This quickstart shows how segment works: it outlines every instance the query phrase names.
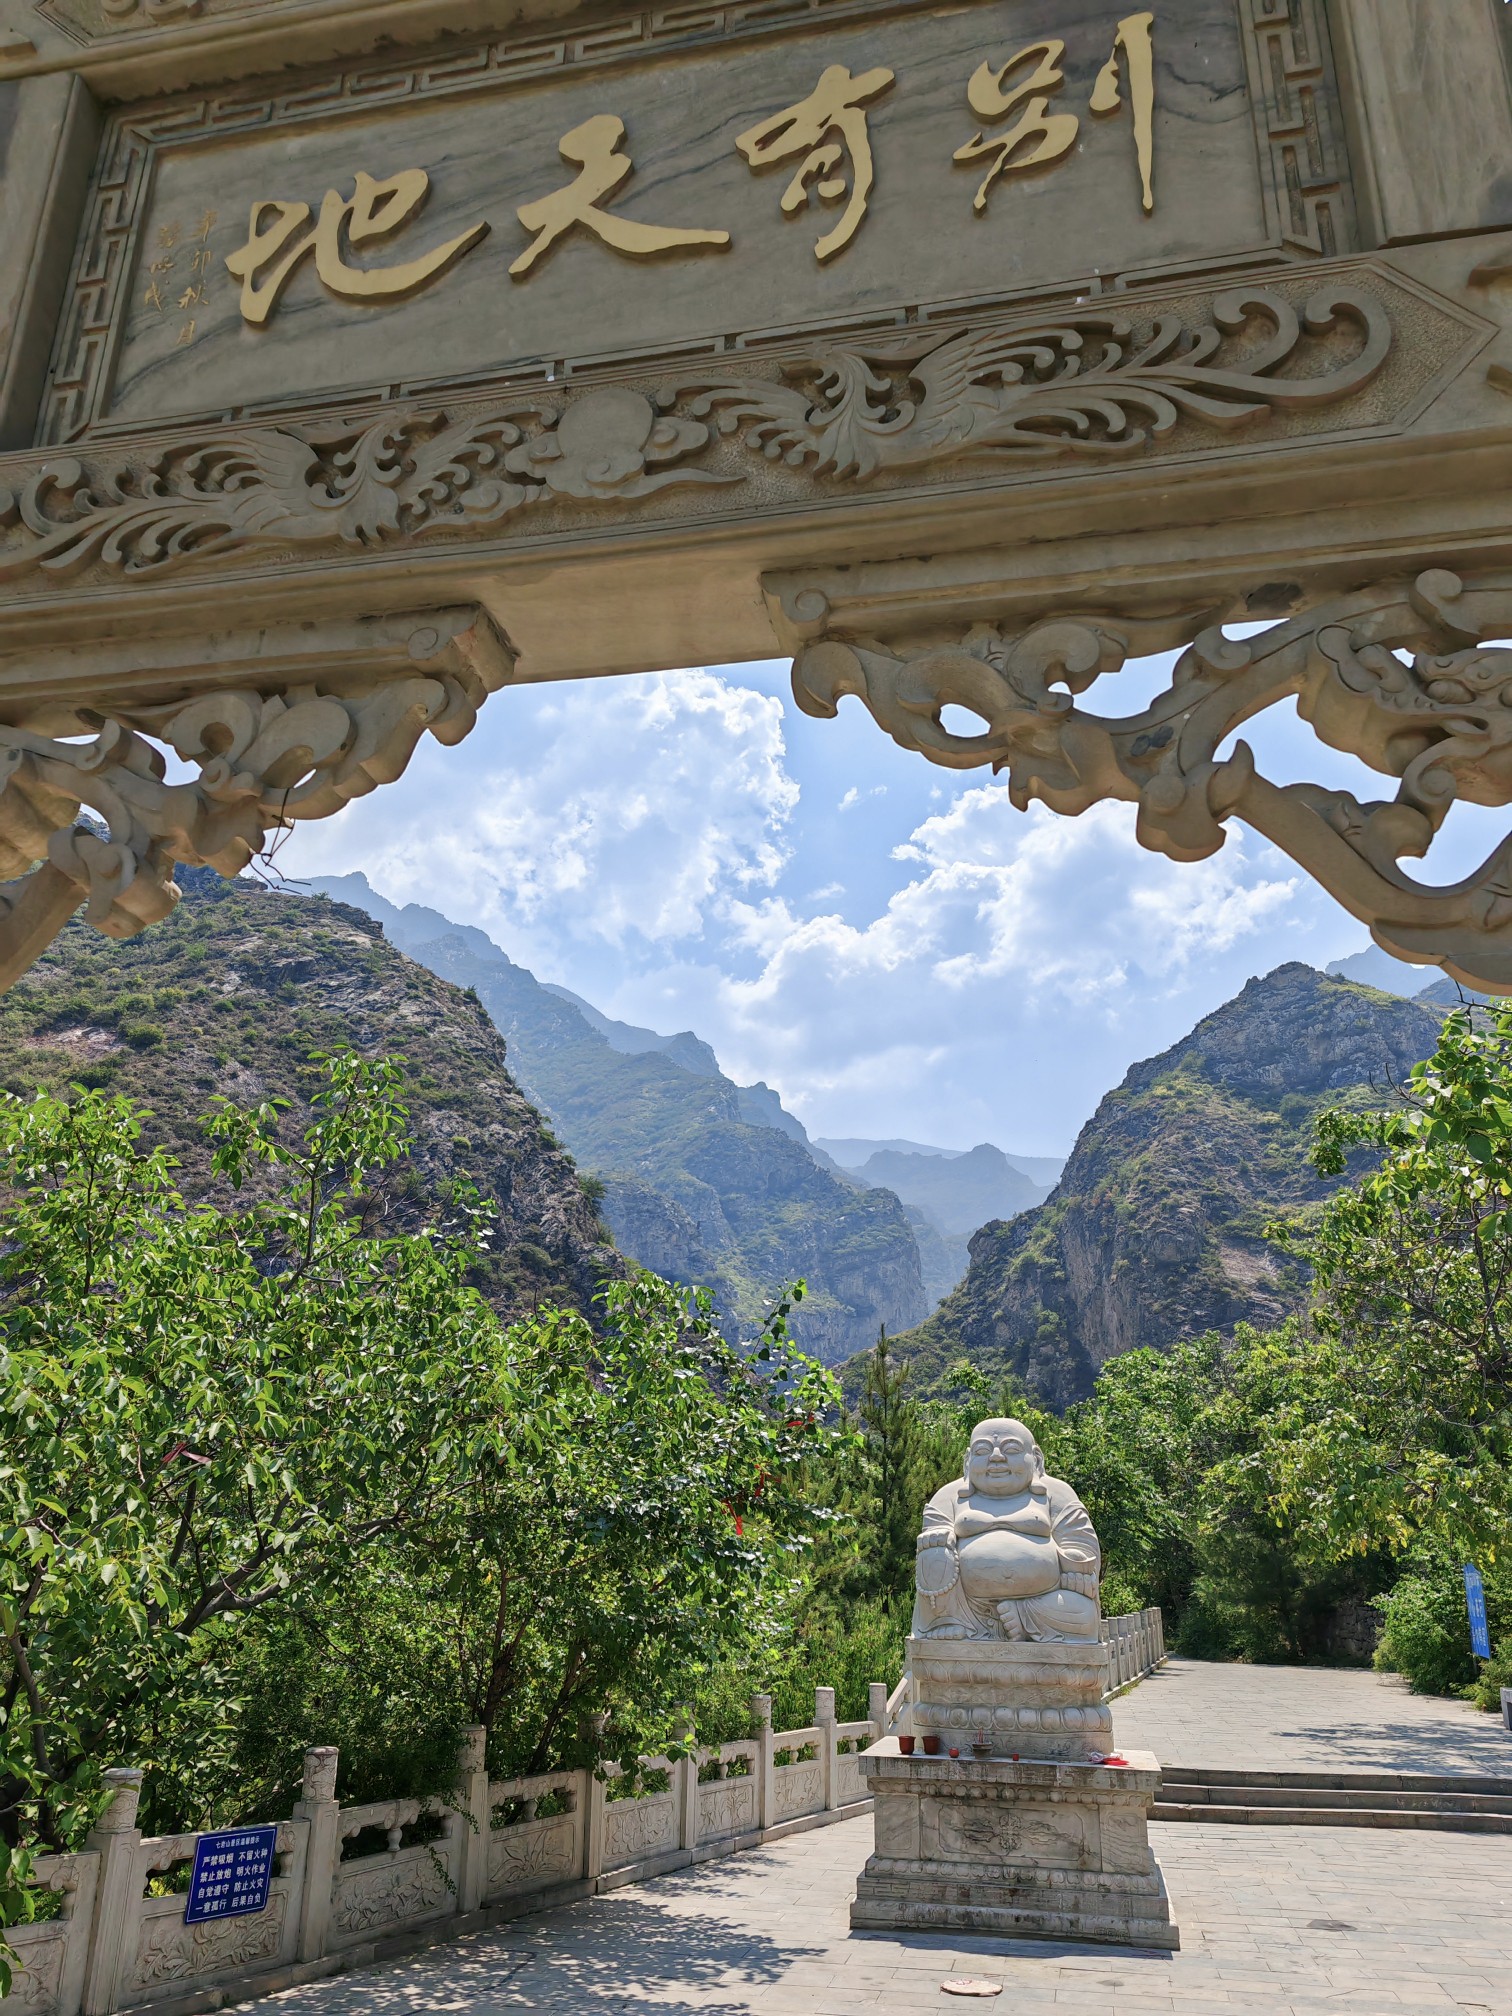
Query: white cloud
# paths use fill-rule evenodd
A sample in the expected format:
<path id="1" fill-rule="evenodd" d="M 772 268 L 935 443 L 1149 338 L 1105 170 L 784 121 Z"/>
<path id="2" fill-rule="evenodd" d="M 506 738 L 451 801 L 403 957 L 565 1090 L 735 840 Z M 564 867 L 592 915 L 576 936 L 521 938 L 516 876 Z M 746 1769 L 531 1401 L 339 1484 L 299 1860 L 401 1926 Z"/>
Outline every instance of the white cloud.
<path id="1" fill-rule="evenodd" d="M 900 1130 L 939 1139 L 942 1107 L 983 1111 L 977 1131 L 954 1124 L 950 1139 L 979 1138 L 993 1123 L 1002 1139 L 1005 1075 L 1030 1051 L 1045 1082 L 1066 1077 L 1066 1048 L 1124 1021 L 1149 1022 L 1152 1010 L 1206 977 L 1211 961 L 1283 918 L 1300 882 L 1268 848 L 1263 866 L 1238 830 L 1218 857 L 1194 866 L 1171 863 L 1137 846 L 1131 808 L 1105 804 L 1072 821 L 1037 806 L 1019 816 L 1000 785 L 964 791 L 948 811 L 923 821 L 893 853 L 912 873 L 874 917 L 855 923 L 836 913 L 802 917 L 778 893 L 730 903 L 731 934 L 755 965 L 749 974 L 685 976 L 689 991 L 701 994 L 701 1020 L 733 1067 L 777 1082 L 821 1129 L 881 1132 L 884 1112 Z M 1187 1010 L 1178 1008 L 1174 1037 L 1188 1025 Z"/>
<path id="2" fill-rule="evenodd" d="M 618 947 L 696 939 L 729 893 L 773 885 L 789 857 L 784 832 L 799 794 L 785 767 L 781 702 L 702 670 L 502 692 L 489 706 L 492 761 L 463 777 L 457 755 L 423 749 L 416 759 L 403 817 L 392 792 L 364 801 L 289 849 L 288 872 L 310 874 L 359 864 L 392 901 L 422 900 L 494 932 L 514 956 L 560 970 L 563 938 Z"/>
<path id="3" fill-rule="evenodd" d="M 1132 807 L 1105 803 L 1072 820 L 1038 807 L 1017 814 L 1003 784 L 943 777 L 891 748 L 866 722 L 795 726 L 787 749 L 781 699 L 710 670 L 507 690 L 492 700 L 474 737 L 455 752 L 422 745 L 407 779 L 294 839 L 280 862 L 291 875 L 360 869 L 393 901 L 418 900 L 489 931 L 512 957 L 630 1021 L 698 1030 L 738 1080 L 766 1079 L 818 1133 L 907 1136 L 965 1146 L 984 1138 L 1033 1151 L 1058 1148 L 1133 1059 L 1165 1048 L 1254 974 L 1291 957 L 1333 958 L 1359 934 L 1279 853 L 1234 826 L 1222 851 L 1202 864 L 1178 865 L 1137 846 Z M 836 815 L 886 795 L 886 806 L 858 821 Z"/>

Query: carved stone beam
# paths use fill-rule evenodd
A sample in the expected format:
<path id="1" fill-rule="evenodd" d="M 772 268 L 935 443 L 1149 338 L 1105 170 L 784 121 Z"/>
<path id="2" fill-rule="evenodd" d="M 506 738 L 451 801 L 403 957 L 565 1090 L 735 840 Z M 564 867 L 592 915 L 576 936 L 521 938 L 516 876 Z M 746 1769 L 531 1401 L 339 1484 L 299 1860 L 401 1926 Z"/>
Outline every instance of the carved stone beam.
<path id="1" fill-rule="evenodd" d="M 1407 875 L 1400 862 L 1426 855 L 1453 802 L 1512 803 L 1512 649 L 1487 647 L 1482 640 L 1512 635 L 1512 572 L 1469 578 L 1434 570 L 1340 595 L 1243 642 L 1226 637 L 1207 611 L 1132 621 L 1107 612 L 1058 616 L 1015 632 L 990 623 L 937 633 L 820 635 L 799 646 L 792 669 L 796 703 L 813 716 L 834 716 L 841 696 L 855 694 L 897 743 L 947 767 L 1007 769 L 1010 799 L 1021 810 L 1033 799 L 1070 815 L 1108 798 L 1135 803 L 1140 842 L 1181 862 L 1205 858 L 1224 844 L 1224 821 L 1238 816 L 1283 850 L 1363 923 L 1386 950 L 1492 993 L 1512 994 L 1512 836 L 1470 878 L 1438 888 Z M 1322 740 L 1398 782 L 1394 799 L 1368 802 L 1309 783 L 1277 785 L 1261 776 L 1244 741 L 1222 758 L 1219 749 L 1253 715 L 1291 696 Z M 1106 718 L 1080 709 L 1077 699 L 1129 658 L 1185 645 L 1166 691 L 1136 717 Z M 976 714 L 982 731 L 959 735 L 941 721 L 949 704 Z M 804 618 L 804 590 L 791 580 L 772 585 L 786 608 Z M 822 619 L 821 598 L 806 609 L 810 625 Z"/>
<path id="2" fill-rule="evenodd" d="M 78 908 L 106 935 L 125 939 L 168 914 L 179 899 L 171 874 L 176 861 L 237 875 L 267 844 L 269 834 L 331 813 L 402 774 L 424 732 L 450 746 L 467 735 L 486 696 L 513 677 L 514 656 L 485 613 L 470 607 L 321 627 L 302 625 L 264 632 L 184 680 L 143 665 L 134 676 L 93 677 L 94 695 L 117 690 L 118 702 L 73 699 L 58 668 L 29 695 L 19 674 L 0 687 L 0 876 L 19 878 L 0 890 L 0 988 L 7 987 L 37 958 Z M 169 783 L 163 746 L 194 774 Z"/>

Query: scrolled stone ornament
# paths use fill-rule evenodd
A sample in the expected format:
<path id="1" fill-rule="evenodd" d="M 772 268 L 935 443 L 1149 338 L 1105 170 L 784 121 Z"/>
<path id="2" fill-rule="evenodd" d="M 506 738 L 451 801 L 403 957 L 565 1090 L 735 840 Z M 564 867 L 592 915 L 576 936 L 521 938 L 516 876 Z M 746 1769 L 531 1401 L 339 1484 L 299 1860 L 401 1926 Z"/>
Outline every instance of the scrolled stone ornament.
<path id="1" fill-rule="evenodd" d="M 12 878 L 0 892 L 0 991 L 26 970 L 81 906 L 90 925 L 121 940 L 168 916 L 180 898 L 172 873 L 176 861 L 236 876 L 263 850 L 269 833 L 326 816 L 402 774 L 423 733 L 454 745 L 468 733 L 486 696 L 508 676 L 514 660 L 485 618 L 466 631 L 420 624 L 410 631 L 408 675 L 373 675 L 328 693 L 307 684 L 278 690 L 225 689 L 182 700 L 68 720 L 97 730 L 87 742 L 0 723 L 0 877 Z M 198 774 L 170 784 L 160 743 L 167 745 Z"/>
<path id="2" fill-rule="evenodd" d="M 1021 811 L 1033 800 L 1072 816 L 1107 798 L 1135 804 L 1139 842 L 1182 863 L 1205 859 L 1224 844 L 1226 821 L 1237 816 L 1282 849 L 1364 924 L 1384 949 L 1493 994 L 1512 994 L 1512 838 L 1498 845 L 1474 875 L 1438 888 L 1406 873 L 1401 861 L 1425 857 L 1454 802 L 1499 805 L 1512 801 L 1512 653 L 1484 641 L 1512 633 L 1512 572 L 1465 578 L 1436 569 L 1340 595 L 1246 640 L 1227 637 L 1210 608 L 1150 622 L 1099 610 L 1039 623 L 1017 634 L 983 622 L 956 636 L 825 633 L 801 647 L 792 665 L 795 701 L 808 714 L 833 717 L 843 696 L 856 695 L 897 743 L 947 767 L 1006 770 L 1011 801 Z M 1372 802 L 1307 782 L 1277 786 L 1261 775 L 1245 741 L 1219 756 L 1232 734 L 1264 708 L 1289 699 L 1328 745 L 1355 755 L 1399 785 L 1393 799 Z M 1139 654 L 1182 647 L 1167 690 L 1133 717 L 1103 718 L 1075 704 L 1093 684 Z M 983 723 L 980 733 L 959 735 L 941 721 L 948 705 L 969 708 Z"/>

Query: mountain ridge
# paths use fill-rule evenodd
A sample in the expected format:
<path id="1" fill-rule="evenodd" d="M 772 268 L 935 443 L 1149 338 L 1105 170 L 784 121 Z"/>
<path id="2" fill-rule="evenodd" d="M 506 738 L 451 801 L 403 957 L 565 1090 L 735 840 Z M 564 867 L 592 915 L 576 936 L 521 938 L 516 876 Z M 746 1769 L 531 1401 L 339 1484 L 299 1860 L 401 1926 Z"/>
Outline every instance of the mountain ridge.
<path id="1" fill-rule="evenodd" d="M 172 1151 L 186 1195 L 217 1195 L 201 1118 L 220 1093 L 247 1104 L 287 1099 L 286 1127 L 305 1125 L 320 1074 L 309 1053 L 349 1047 L 370 1055 L 404 1055 L 401 1096 L 410 1110 L 411 1153 L 373 1187 L 385 1213 L 402 1226 L 419 1222 L 422 1206 L 462 1175 L 473 1179 L 490 1205 L 492 1251 L 477 1280 L 506 1321 L 551 1299 L 591 1312 L 604 1279 L 625 1271 L 575 1167 L 509 1071 L 503 1042 L 476 1002 L 405 957 L 362 912 L 337 903 L 306 901 L 182 865 L 175 876 L 184 896 L 169 917 L 138 937 L 116 943 L 76 919 L 0 1000 L 0 1083 L 19 1096 L 81 1083 L 129 1094 L 148 1108 L 145 1141 Z"/>
<path id="2" fill-rule="evenodd" d="M 1133 1065 L 1082 1129 L 1057 1187 L 1043 1204 L 1011 1221 L 985 1224 L 970 1239 L 967 1276 L 922 1325 L 895 1341 L 922 1392 L 939 1388 L 951 1361 L 968 1357 L 990 1374 L 1012 1372 L 1056 1407 L 1085 1396 L 1101 1364 L 1122 1351 L 1251 1322 L 1269 1327 L 1305 1304 L 1306 1279 L 1262 1237 L 1266 1220 L 1316 1204 L 1338 1185 L 1316 1177 L 1307 1159 L 1312 1119 L 1328 1104 L 1372 1104 L 1434 1047 L 1443 1010 L 1291 963 L 1253 980 L 1169 1049 Z"/>
<path id="3" fill-rule="evenodd" d="M 622 1252 L 678 1282 L 707 1286 L 731 1329 L 747 1329 L 782 1286 L 803 1276 L 809 1291 L 792 1324 L 799 1343 L 830 1363 L 872 1343 L 879 1328 L 906 1329 L 928 1312 L 916 1236 L 899 1199 L 823 1167 L 801 1127 L 767 1086 L 738 1087 L 720 1071 L 689 1070 L 676 1053 L 678 1042 L 592 1012 L 611 1032 L 598 1028 L 567 989 L 543 984 L 475 927 L 459 927 L 424 905 L 392 905 L 358 876 L 316 879 L 307 886 L 365 908 L 412 958 L 477 996 L 508 1045 L 513 1070 L 581 1164 L 603 1185 L 602 1210 Z"/>

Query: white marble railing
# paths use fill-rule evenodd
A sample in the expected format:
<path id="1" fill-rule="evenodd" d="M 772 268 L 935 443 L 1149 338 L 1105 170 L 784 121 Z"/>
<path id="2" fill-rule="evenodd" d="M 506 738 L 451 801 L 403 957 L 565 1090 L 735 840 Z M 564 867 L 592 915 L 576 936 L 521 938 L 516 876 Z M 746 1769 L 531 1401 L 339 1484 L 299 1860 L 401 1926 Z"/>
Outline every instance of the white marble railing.
<path id="1" fill-rule="evenodd" d="M 342 1806 L 335 1797 L 337 1750 L 307 1751 L 302 1799 L 279 1829 L 269 1902 L 263 1911 L 188 1927 L 182 1879 L 200 1836 L 144 1837 L 135 1825 L 141 1772 L 107 1771 L 112 1801 L 81 1853 L 39 1860 L 37 1885 L 62 1899 L 55 1916 L 11 1930 L 17 2016 L 107 2016 L 123 2009 L 182 2016 L 298 1983 L 440 1936 L 634 1881 L 866 1810 L 858 1753 L 883 1733 L 879 1721 L 836 1722 L 833 1689 L 817 1689 L 814 1723 L 799 1730 L 773 1731 L 770 1696 L 755 1696 L 753 1738 L 644 1760 L 629 1786 L 618 1769 L 561 1771 L 501 1782 L 488 1778 L 480 1729 L 465 1734 L 456 1791 L 446 1797 Z M 880 1684 L 871 1691 L 874 1709 L 887 1698 Z"/>
<path id="2" fill-rule="evenodd" d="M 1157 1606 L 1103 1621 L 1102 1636 L 1108 1647 L 1109 1661 L 1108 1698 L 1154 1671 L 1166 1656 L 1162 1612 Z"/>

